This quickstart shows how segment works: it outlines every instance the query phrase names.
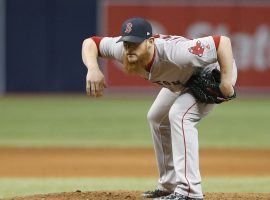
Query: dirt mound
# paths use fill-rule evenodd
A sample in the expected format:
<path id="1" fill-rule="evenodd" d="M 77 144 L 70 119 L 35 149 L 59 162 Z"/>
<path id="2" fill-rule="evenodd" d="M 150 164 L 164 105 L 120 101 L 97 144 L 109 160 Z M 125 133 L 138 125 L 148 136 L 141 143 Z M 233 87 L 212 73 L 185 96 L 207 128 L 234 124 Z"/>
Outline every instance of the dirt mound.
<path id="1" fill-rule="evenodd" d="M 107 191 L 89 192 L 85 192 L 75 191 L 77 192 L 69 193 L 50 194 L 42 195 L 37 195 L 25 197 L 12 198 L 6 199 L 4 200 L 60 200 L 139 200 L 143 199 L 140 196 L 141 192 L 137 191 Z M 206 193 L 205 196 L 205 200 L 270 200 L 270 193 Z"/>

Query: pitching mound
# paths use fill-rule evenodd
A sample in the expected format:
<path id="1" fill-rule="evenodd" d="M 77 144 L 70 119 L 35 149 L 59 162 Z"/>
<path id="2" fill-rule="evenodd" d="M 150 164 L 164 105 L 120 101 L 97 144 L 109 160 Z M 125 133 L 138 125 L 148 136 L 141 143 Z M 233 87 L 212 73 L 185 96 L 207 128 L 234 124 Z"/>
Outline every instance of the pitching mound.
<path id="1" fill-rule="evenodd" d="M 108 191 L 88 192 L 84 192 L 76 191 L 78 192 L 68 193 L 51 194 L 43 195 L 37 195 L 25 197 L 21 197 L 6 199 L 7 200 L 35 200 L 39 199 L 44 200 L 68 200 L 66 199 L 75 200 L 139 200 L 143 199 L 140 196 L 141 192 L 137 191 Z M 270 200 L 270 193 L 215 193 L 206 193 L 205 196 L 205 200 Z"/>

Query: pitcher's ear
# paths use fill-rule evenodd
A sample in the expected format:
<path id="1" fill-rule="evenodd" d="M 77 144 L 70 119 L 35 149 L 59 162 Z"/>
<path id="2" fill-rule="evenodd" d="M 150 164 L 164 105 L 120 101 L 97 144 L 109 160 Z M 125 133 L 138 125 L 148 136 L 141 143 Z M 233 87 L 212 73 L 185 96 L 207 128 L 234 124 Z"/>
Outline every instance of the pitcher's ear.
<path id="1" fill-rule="evenodd" d="M 154 43 L 154 37 L 150 37 L 148 40 L 149 43 L 152 44 Z"/>

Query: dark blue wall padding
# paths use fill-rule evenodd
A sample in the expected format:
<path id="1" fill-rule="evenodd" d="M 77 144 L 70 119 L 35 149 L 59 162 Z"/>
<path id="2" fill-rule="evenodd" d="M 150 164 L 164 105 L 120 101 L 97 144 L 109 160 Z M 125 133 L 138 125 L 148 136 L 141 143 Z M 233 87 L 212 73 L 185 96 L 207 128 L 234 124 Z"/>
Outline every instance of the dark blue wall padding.
<path id="1" fill-rule="evenodd" d="M 81 60 L 81 47 L 83 40 L 91 35 L 96 34 L 96 1 L 85 0 L 6 0 L 7 12 L 7 49 L 6 53 L 7 71 L 7 92 L 13 92 L 17 91 L 26 92 L 33 92 L 37 91 L 44 92 L 48 92 L 83 91 L 85 87 L 85 75 L 86 71 Z"/>

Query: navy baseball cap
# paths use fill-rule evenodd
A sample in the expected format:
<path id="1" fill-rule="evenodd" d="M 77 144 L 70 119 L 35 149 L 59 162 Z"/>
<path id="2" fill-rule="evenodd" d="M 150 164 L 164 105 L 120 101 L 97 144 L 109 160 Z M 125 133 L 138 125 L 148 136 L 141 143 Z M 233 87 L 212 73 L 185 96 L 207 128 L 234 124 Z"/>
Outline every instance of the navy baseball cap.
<path id="1" fill-rule="evenodd" d="M 127 19 L 122 25 L 121 32 L 122 37 L 116 42 L 122 42 L 126 41 L 127 42 L 140 43 L 149 38 L 152 37 L 152 27 L 150 23 L 149 22 L 142 18 L 129 18 L 131 19 Z"/>

